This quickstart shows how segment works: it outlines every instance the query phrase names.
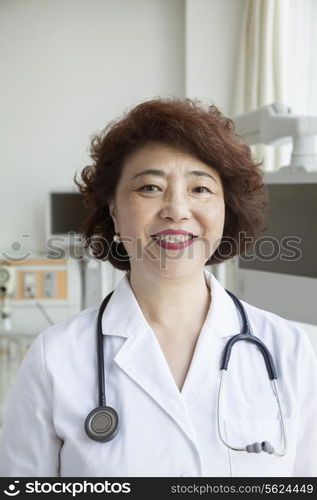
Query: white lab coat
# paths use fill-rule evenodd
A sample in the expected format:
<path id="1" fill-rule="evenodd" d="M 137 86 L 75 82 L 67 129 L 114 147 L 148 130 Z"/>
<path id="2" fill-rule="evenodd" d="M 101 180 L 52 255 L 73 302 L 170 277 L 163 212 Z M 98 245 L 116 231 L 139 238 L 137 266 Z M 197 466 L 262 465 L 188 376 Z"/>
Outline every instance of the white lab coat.
<path id="1" fill-rule="evenodd" d="M 0 443 L 0 476 L 84 476 L 88 477 L 167 476 L 317 476 L 317 371 L 316 360 L 306 333 L 276 315 L 244 303 L 254 332 L 270 349 L 276 365 L 289 449 L 283 459 L 266 453 L 254 454 L 230 450 L 222 444 L 217 432 L 216 407 L 221 353 L 230 336 L 240 331 L 240 318 L 235 306 L 219 282 L 205 269 L 205 275 L 211 289 L 212 302 L 198 340 L 188 374 L 181 392 L 177 388 L 157 339 L 142 313 L 125 274 L 116 288 L 103 316 L 103 323 L 107 404 L 116 408 L 120 419 L 120 433 L 111 441 L 102 444 L 91 440 L 85 435 L 84 422 L 87 414 L 98 405 L 96 326 L 98 306 L 82 311 L 67 322 L 50 327 L 36 338 L 23 361 L 10 395 Z M 258 441 L 268 440 L 280 452 L 283 445 L 277 405 L 262 357 L 257 347 L 247 342 L 238 342 L 233 349 L 223 390 L 224 411 L 223 420 L 224 436 L 232 446 L 242 446 Z"/>

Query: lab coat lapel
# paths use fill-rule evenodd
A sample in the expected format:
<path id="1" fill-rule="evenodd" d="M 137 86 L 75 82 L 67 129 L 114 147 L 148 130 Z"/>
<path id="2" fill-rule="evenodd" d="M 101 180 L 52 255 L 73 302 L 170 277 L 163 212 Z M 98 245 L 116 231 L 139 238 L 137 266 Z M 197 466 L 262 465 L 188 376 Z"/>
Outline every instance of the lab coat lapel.
<path id="1" fill-rule="evenodd" d="M 109 302 L 102 319 L 103 334 L 109 336 L 113 335 L 127 338 L 115 356 L 114 362 L 136 383 L 173 419 L 191 441 L 195 444 L 195 437 L 189 416 L 182 397 L 173 378 L 163 353 L 153 331 L 147 322 L 134 295 L 129 282 L 128 275 L 124 275 Z"/>
<path id="2" fill-rule="evenodd" d="M 207 318 L 200 333 L 187 375 L 182 390 L 182 396 L 188 405 L 193 405 L 207 392 L 218 383 L 220 371 L 220 361 L 223 344 L 214 331 L 210 318 Z"/>
<path id="3" fill-rule="evenodd" d="M 173 378 L 164 356 L 154 334 L 147 328 L 139 329 L 137 334 L 130 337 L 124 344 L 116 356 L 115 361 L 120 368 L 146 392 L 178 425 L 184 432 L 187 437 L 194 443 L 195 438 L 183 399 Z"/>
<path id="4" fill-rule="evenodd" d="M 240 318 L 233 301 L 222 286 L 212 274 L 205 269 L 205 278 L 211 294 L 211 304 L 197 342 L 191 363 L 182 391 L 182 395 L 187 404 L 193 405 L 197 401 L 207 392 L 219 385 L 220 367 L 223 350 L 228 339 L 241 331 Z"/>

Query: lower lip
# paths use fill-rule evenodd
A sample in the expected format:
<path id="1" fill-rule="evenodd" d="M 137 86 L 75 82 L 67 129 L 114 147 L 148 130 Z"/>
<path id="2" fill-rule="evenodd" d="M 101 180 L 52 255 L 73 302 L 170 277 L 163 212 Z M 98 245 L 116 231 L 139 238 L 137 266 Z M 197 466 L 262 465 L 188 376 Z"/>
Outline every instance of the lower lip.
<path id="1" fill-rule="evenodd" d="M 195 238 L 190 239 L 183 242 L 168 242 L 153 238 L 153 239 L 157 245 L 166 249 L 176 250 L 185 248 L 186 247 L 193 243 L 193 242 Z"/>

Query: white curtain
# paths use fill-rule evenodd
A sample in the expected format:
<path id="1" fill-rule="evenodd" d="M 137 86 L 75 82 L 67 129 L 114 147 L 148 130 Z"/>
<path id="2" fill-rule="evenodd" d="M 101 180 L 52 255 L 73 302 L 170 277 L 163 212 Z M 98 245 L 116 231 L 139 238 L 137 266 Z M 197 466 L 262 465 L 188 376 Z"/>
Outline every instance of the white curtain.
<path id="1" fill-rule="evenodd" d="M 241 36 L 241 41 L 238 65 L 236 93 L 234 107 L 235 115 L 253 110 L 263 105 L 269 104 L 273 101 L 283 99 L 285 90 L 283 86 L 285 78 L 285 63 L 283 67 L 283 44 L 285 40 L 285 27 L 287 22 L 288 6 L 287 0 L 246 0 Z"/>
<path id="2" fill-rule="evenodd" d="M 246 0 L 239 55 L 238 58 L 237 83 L 235 91 L 234 116 L 274 102 L 281 102 L 290 106 L 293 113 L 303 115 L 317 115 L 317 0 Z M 264 170 L 272 170 L 289 163 L 292 148 L 292 144 L 284 146 L 267 146 L 261 145 L 251 147 L 256 158 L 265 159 Z"/>
<path id="3" fill-rule="evenodd" d="M 246 0 L 241 35 L 241 40 L 237 68 L 237 81 L 235 90 L 234 109 L 234 116 L 256 109 L 262 106 L 276 102 L 287 103 L 287 60 L 285 56 L 287 50 L 289 14 L 290 0 Z M 281 165 L 282 147 L 258 145 L 252 147 L 254 156 L 258 159 L 265 159 L 264 170 L 271 170 Z"/>
<path id="4" fill-rule="evenodd" d="M 289 0 L 289 20 L 286 52 L 287 66 L 287 75 L 286 98 L 293 111 L 297 114 L 317 115 L 317 0 Z"/>

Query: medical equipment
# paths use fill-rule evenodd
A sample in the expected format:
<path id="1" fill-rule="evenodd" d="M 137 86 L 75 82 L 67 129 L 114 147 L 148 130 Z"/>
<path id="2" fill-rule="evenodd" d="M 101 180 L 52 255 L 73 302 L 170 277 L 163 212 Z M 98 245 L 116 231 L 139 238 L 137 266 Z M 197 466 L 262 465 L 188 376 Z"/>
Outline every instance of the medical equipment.
<path id="1" fill-rule="evenodd" d="M 266 229 L 254 243 L 253 249 L 235 259 L 235 278 L 232 282 L 237 283 L 236 291 L 242 299 L 258 307 L 275 313 L 290 320 L 317 325 L 315 299 L 317 292 L 317 272 L 315 255 L 317 251 L 317 233 L 315 229 L 317 216 L 317 156 L 315 150 L 315 143 L 317 131 L 317 117 L 293 115 L 289 106 L 278 103 L 274 103 L 238 116 L 234 120 L 236 133 L 243 137 L 248 144 L 280 145 L 292 142 L 293 146 L 290 164 L 273 171 L 265 172 L 263 179 L 269 193 L 269 208 L 266 219 Z"/>
<path id="2" fill-rule="evenodd" d="M 85 430 L 88 437 L 95 441 L 104 442 L 111 440 L 117 435 L 119 428 L 119 418 L 117 412 L 111 407 L 107 406 L 106 401 L 105 388 L 104 365 L 103 339 L 102 324 L 102 317 L 105 309 L 113 293 L 113 290 L 103 301 L 100 307 L 97 320 L 97 351 L 98 373 L 99 405 L 88 414 L 85 421 Z"/>
<path id="3" fill-rule="evenodd" d="M 238 309 L 242 320 L 242 329 L 240 333 L 230 338 L 225 347 L 222 358 L 221 367 L 221 375 L 218 393 L 217 404 L 217 413 L 218 431 L 220 438 L 224 445 L 233 450 L 238 451 L 245 451 L 249 453 L 258 453 L 262 451 L 281 457 L 286 454 L 287 445 L 283 414 L 281 407 L 276 379 L 277 379 L 276 371 L 272 357 L 269 351 L 261 340 L 254 336 L 245 310 L 242 304 L 238 298 L 230 292 L 226 290 Z M 220 421 L 221 403 L 221 391 L 223 383 L 224 374 L 227 370 L 232 348 L 235 343 L 242 340 L 247 341 L 257 345 L 263 355 L 267 371 L 272 384 L 274 394 L 277 400 L 281 424 L 284 443 L 284 448 L 282 452 L 276 452 L 273 447 L 268 441 L 258 442 L 241 447 L 233 447 L 224 440 L 221 431 Z M 102 322 L 102 317 L 106 307 L 113 293 L 113 290 L 103 301 L 100 307 L 97 320 L 97 349 L 98 371 L 99 406 L 92 410 L 86 418 L 84 427 L 87 436 L 93 440 L 100 442 L 106 442 L 111 440 L 117 435 L 119 428 L 119 418 L 116 411 L 106 403 L 105 386 L 103 341 Z"/>
<path id="4" fill-rule="evenodd" d="M 315 150 L 315 137 L 317 133 L 317 117 L 311 116 L 299 116 L 292 114 L 290 107 L 280 103 L 274 103 L 238 116 L 234 118 L 235 132 L 243 137 L 248 144 L 252 145 L 256 144 L 277 145 L 281 145 L 286 144 L 292 141 L 293 145 L 291 160 L 289 167 L 299 167 L 304 166 L 307 171 L 317 171 L 317 158 Z"/>
<path id="5" fill-rule="evenodd" d="M 77 314 L 80 310 L 80 295 L 79 266 L 75 259 L 65 259 L 49 258 L 44 254 L 35 254 L 30 258 L 12 262 L 8 259 L 0 261 L 0 278 L 6 279 L 7 273 L 1 274 L 1 270 L 9 269 L 11 274 L 15 276 L 8 298 L 10 303 L 12 330 L 12 335 L 30 335 L 35 337 L 41 329 L 45 328 L 49 324 L 56 323 L 68 320 L 73 314 Z M 0 335 L 5 332 L 1 318 L 1 291 L 0 293 Z M 5 286 L 9 287 L 6 281 Z"/>
<path id="6" fill-rule="evenodd" d="M 46 228 L 47 246 L 49 250 L 48 256 L 54 259 L 59 258 L 64 258 L 68 253 L 73 261 L 77 261 L 79 283 L 80 301 L 80 310 L 85 309 L 101 301 L 104 293 L 113 289 L 121 278 L 121 272 L 113 267 L 110 262 L 106 262 L 96 259 L 88 248 L 84 248 L 84 240 L 82 232 L 82 223 L 90 214 L 89 210 L 84 204 L 83 196 L 80 192 L 67 190 L 57 190 L 48 193 L 46 203 Z M 99 250 L 107 243 L 101 241 Z"/>
<path id="7" fill-rule="evenodd" d="M 3 321 L 5 331 L 10 331 L 12 327 L 11 320 L 11 316 L 10 297 L 15 289 L 16 279 L 16 275 L 14 267 L 9 265 L 0 265 L 0 310 L 1 318 Z"/>
<path id="8" fill-rule="evenodd" d="M 4 415 L 6 407 L 8 393 L 17 375 L 18 369 L 21 363 L 33 340 L 33 337 L 28 335 L 19 335 L 15 334 L 11 332 L 1 332 L 0 337 L 0 428 L 2 427 Z"/>
<path id="9" fill-rule="evenodd" d="M 80 235 L 82 222 L 89 216 L 89 210 L 83 203 L 83 197 L 81 193 L 76 191 L 54 191 L 48 193 L 46 215 L 46 234 L 47 238 L 55 238 L 59 248 L 64 248 L 69 245 L 81 246 L 82 243 Z"/>
<path id="10" fill-rule="evenodd" d="M 2 288 L 4 292 L 8 294 L 12 294 L 14 292 L 16 281 L 16 277 L 15 270 L 13 266 L 1 264 L 0 267 L 0 287 L 2 291 Z"/>

